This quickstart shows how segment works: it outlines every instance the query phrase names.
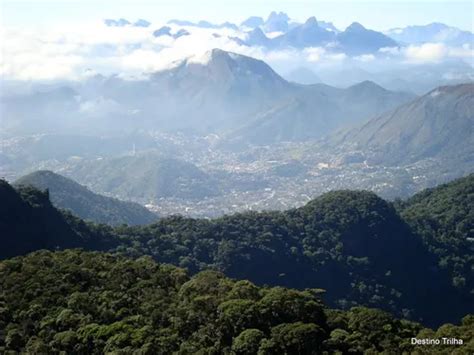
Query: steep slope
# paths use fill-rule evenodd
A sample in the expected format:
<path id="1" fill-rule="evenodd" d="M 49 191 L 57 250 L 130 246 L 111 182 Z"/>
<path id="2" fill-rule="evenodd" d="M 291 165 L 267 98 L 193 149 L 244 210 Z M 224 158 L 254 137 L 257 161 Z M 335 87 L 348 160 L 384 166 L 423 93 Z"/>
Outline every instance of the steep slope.
<path id="1" fill-rule="evenodd" d="M 289 26 L 290 19 L 289 17 L 286 13 L 282 12 L 278 12 L 272 11 L 269 15 L 263 26 L 266 32 L 285 32 L 288 30 Z"/>
<path id="2" fill-rule="evenodd" d="M 23 187 L 17 190 L 4 181 L 0 179 L 0 259 L 24 254 L 40 249 L 58 249 L 84 247 L 88 247 L 92 249 L 101 250 L 106 247 L 111 247 L 106 238 L 102 238 L 100 233 L 96 234 L 81 221 L 71 216 L 66 217 L 53 207 L 46 192 L 42 192 L 30 187 Z"/>
<path id="3" fill-rule="evenodd" d="M 51 201 L 56 207 L 70 210 L 75 215 L 83 219 L 111 225 L 123 224 L 138 225 L 151 223 L 157 219 L 156 215 L 140 205 L 135 203 L 122 201 L 112 198 L 99 195 L 94 193 L 85 187 L 72 180 L 49 171 L 38 171 L 22 177 L 15 182 L 15 185 L 29 185 L 41 190 L 48 190 Z"/>
<path id="4" fill-rule="evenodd" d="M 267 37 L 259 27 L 258 27 L 247 33 L 247 36 L 244 42 L 245 45 L 252 46 L 261 46 L 265 47 L 270 46 L 270 44 L 271 40 Z"/>
<path id="5" fill-rule="evenodd" d="M 459 85 L 440 87 L 419 98 L 396 109 L 371 120 L 355 129 L 339 134 L 332 138 L 333 144 L 339 146 L 344 145 L 349 149 L 361 150 L 376 156 L 376 160 L 388 164 L 397 164 L 414 162 L 420 159 L 450 157 L 454 159 L 467 159 L 466 162 L 472 161 L 474 154 L 474 111 L 474 84 Z"/>
<path id="6" fill-rule="evenodd" d="M 399 205 L 399 210 L 406 221 L 417 231 L 431 251 L 436 254 L 440 261 L 440 265 L 451 273 L 453 285 L 460 289 L 465 289 L 474 295 L 474 271 L 471 266 L 474 265 L 474 258 L 473 254 L 474 246 L 474 174 L 468 176 L 437 187 L 420 192 Z"/>

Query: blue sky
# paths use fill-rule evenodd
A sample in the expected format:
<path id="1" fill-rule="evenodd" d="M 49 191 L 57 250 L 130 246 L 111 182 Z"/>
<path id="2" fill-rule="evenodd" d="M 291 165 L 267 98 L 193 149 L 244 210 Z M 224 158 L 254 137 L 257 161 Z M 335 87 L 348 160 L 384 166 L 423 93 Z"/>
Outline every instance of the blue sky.
<path id="1" fill-rule="evenodd" d="M 108 18 L 124 17 L 131 20 L 142 18 L 155 22 L 161 22 L 174 18 L 194 20 L 204 19 L 217 22 L 228 21 L 239 22 L 252 14 L 265 17 L 273 10 L 287 12 L 291 17 L 302 21 L 310 16 L 327 21 L 332 21 L 337 27 L 344 28 L 355 20 L 370 28 L 380 30 L 413 24 L 426 24 L 432 22 L 441 22 L 467 30 L 473 31 L 473 1 L 435 1 L 420 0 L 416 1 L 402 0 L 369 0 L 361 1 L 347 0 L 315 1 L 247 0 L 193 0 L 184 1 L 180 0 L 127 0 L 104 0 L 100 1 L 84 0 L 36 0 L 32 1 L 18 0 L 1 0 L 2 24 L 11 26 L 28 27 L 58 25 L 64 23 L 93 21 Z"/>

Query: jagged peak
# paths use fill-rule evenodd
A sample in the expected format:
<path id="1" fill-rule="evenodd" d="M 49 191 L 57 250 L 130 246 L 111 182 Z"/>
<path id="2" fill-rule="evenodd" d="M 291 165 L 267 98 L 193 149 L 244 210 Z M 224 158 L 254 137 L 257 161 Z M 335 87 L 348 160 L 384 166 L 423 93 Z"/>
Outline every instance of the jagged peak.
<path id="1" fill-rule="evenodd" d="M 306 21 L 304 25 L 305 26 L 318 26 L 318 22 L 316 18 L 317 17 L 311 16 L 313 17 L 309 17 Z"/>
<path id="2" fill-rule="evenodd" d="M 284 12 L 280 12 L 272 11 L 269 15 L 267 19 L 267 22 L 276 21 L 288 21 L 290 20 L 289 16 L 285 13 Z"/>
<path id="3" fill-rule="evenodd" d="M 366 30 L 366 28 L 358 22 L 353 22 L 351 25 L 346 28 L 346 31 L 359 31 Z"/>

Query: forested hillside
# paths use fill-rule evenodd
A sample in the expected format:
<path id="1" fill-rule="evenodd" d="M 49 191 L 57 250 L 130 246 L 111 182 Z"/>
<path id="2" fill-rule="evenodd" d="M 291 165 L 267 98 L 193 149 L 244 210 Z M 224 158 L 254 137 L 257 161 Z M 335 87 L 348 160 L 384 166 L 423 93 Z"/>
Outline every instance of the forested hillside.
<path id="1" fill-rule="evenodd" d="M 474 174 L 463 179 L 416 196 L 405 202 L 397 203 L 401 216 L 392 204 L 381 199 L 372 193 L 360 191 L 338 191 L 325 194 L 301 208 L 282 212 L 267 212 L 238 214 L 211 220 L 170 217 L 144 227 L 111 227 L 88 224 L 70 215 L 62 215 L 51 206 L 46 194 L 30 189 L 16 191 L 6 183 L 2 183 L 0 191 L 2 208 L 0 234 L 7 248 L 3 249 L 0 257 L 5 258 L 42 248 L 50 249 L 80 247 L 91 250 L 106 250 L 134 257 L 149 255 L 158 261 L 174 264 L 186 268 L 193 274 L 206 269 L 218 270 L 230 277 L 249 280 L 258 284 L 276 285 L 300 289 L 321 288 L 328 292 L 322 297 L 331 306 L 347 309 L 353 306 L 362 305 L 380 308 L 402 317 L 433 325 L 456 320 L 469 313 L 474 313 L 474 304 L 471 290 L 472 278 L 469 234 L 472 229 L 472 190 Z M 440 222 L 439 226 L 428 221 L 430 217 Z"/>
<path id="2" fill-rule="evenodd" d="M 435 188 L 426 190 L 415 195 L 406 201 L 399 203 L 398 207 L 403 218 L 410 224 L 426 245 L 437 257 L 440 267 L 449 271 L 452 277 L 452 283 L 459 289 L 464 289 L 471 294 L 474 294 L 474 252 L 474 173 L 466 178 L 462 178 Z"/>
<path id="3" fill-rule="evenodd" d="M 389 314 L 378 310 L 358 307 L 345 311 L 327 309 L 318 297 L 318 290 L 297 291 L 280 287 L 259 287 L 248 281 L 235 281 L 215 271 L 204 271 L 190 278 L 184 270 L 173 266 L 156 264 L 150 257 L 142 257 L 135 260 L 103 253 L 69 250 L 61 252 L 42 251 L 4 261 L 0 265 L 0 352 L 21 352 L 41 354 L 72 353 L 94 354 L 115 353 L 170 354 L 174 352 L 185 354 L 278 354 L 391 353 L 412 352 L 415 348 L 410 342 L 411 337 L 455 337 L 466 342 L 460 347 L 441 346 L 416 348 L 430 353 L 467 353 L 474 350 L 473 335 L 473 316 L 464 317 L 461 326 L 445 325 L 435 332 L 416 323 L 392 318 Z"/>
<path id="4" fill-rule="evenodd" d="M 159 217 L 144 207 L 136 203 L 128 202 L 96 194 L 87 188 L 66 177 L 56 174 L 51 171 L 37 171 L 22 177 L 14 183 L 18 186 L 26 186 L 30 185 L 40 190 L 48 190 L 51 201 L 56 207 L 70 210 L 75 215 L 83 219 L 92 221 L 98 223 L 103 223 L 113 225 L 123 224 L 138 225 L 151 223 Z"/>

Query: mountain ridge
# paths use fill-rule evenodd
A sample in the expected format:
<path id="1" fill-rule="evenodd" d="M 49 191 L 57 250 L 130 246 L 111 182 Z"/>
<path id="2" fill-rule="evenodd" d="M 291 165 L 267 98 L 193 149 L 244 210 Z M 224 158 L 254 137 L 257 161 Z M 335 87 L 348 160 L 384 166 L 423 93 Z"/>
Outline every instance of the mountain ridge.
<path id="1" fill-rule="evenodd" d="M 474 116 L 472 109 L 474 102 L 474 84 L 462 84 L 451 86 L 445 86 L 434 89 L 423 96 L 401 106 L 390 112 L 368 121 L 356 128 L 339 133 L 332 137 L 332 145 L 345 145 L 354 149 L 367 151 L 372 150 L 377 154 L 381 154 L 381 160 L 394 164 L 403 162 L 407 163 L 426 158 L 441 156 L 455 157 L 461 155 L 468 157 L 473 153 L 474 139 L 473 129 L 474 125 Z M 459 150 L 459 142 L 463 142 L 463 148 Z"/>
<path id="2" fill-rule="evenodd" d="M 125 224 L 134 225 L 150 224 L 159 217 L 139 204 L 119 200 L 109 197 L 99 195 L 70 179 L 50 171 L 41 170 L 24 176 L 15 181 L 14 186 L 29 185 L 41 190 L 48 190 L 50 198 L 54 206 L 60 208 L 67 209 L 80 218 L 98 223 L 103 223 L 113 225 Z"/>
<path id="3" fill-rule="evenodd" d="M 442 234 L 432 234 L 428 219 L 433 216 L 429 202 L 414 208 L 409 201 L 407 209 L 402 204 L 398 212 L 394 205 L 367 191 L 333 191 L 316 198 L 303 207 L 282 212 L 247 212 L 210 220 L 185 218 L 178 216 L 160 219 L 154 224 L 143 227 L 112 227 L 87 224 L 74 216 L 59 213 L 50 203 L 47 194 L 33 189 L 15 190 L 3 180 L 0 185 L 0 209 L 5 212 L 0 215 L 0 234 L 9 247 L 0 254 L 0 258 L 9 257 L 42 248 L 53 249 L 80 247 L 90 250 L 106 250 L 132 256 L 150 255 L 160 262 L 171 263 L 187 268 L 193 273 L 210 268 L 220 270 L 232 277 L 249 279 L 258 284 L 268 284 L 300 288 L 322 287 L 328 290 L 327 303 L 345 308 L 362 304 L 374 306 L 400 314 L 422 320 L 427 324 L 438 324 L 474 311 L 468 296 L 473 284 L 473 274 L 469 267 L 469 253 L 458 248 L 456 240 L 464 235 L 452 236 L 454 226 L 445 218 L 452 214 L 449 208 L 437 212 L 437 218 L 448 233 L 449 239 L 442 239 Z M 459 193 L 459 186 L 473 186 L 474 174 L 450 184 L 448 195 L 457 196 L 459 202 L 451 206 L 462 219 L 461 223 L 472 224 L 470 197 Z M 447 255 L 448 265 L 462 264 L 464 268 L 442 266 Z M 446 185 L 434 191 L 436 195 L 446 194 Z M 447 302 L 454 305 L 448 309 L 440 306 Z M 35 236 L 42 231 L 44 236 L 40 239 Z M 422 210 L 427 207 L 428 214 Z"/>

